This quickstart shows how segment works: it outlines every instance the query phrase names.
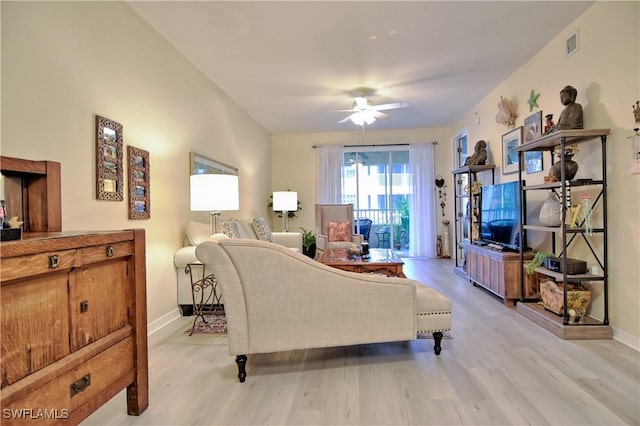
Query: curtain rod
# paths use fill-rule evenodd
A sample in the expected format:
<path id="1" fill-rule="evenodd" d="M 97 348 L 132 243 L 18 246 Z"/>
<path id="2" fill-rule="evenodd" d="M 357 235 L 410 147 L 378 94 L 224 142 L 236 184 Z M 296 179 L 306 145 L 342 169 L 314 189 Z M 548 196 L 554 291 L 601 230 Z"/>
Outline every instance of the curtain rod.
<path id="1" fill-rule="evenodd" d="M 411 144 L 407 143 L 398 143 L 394 144 L 368 144 L 370 145 L 363 144 L 347 145 L 343 145 L 341 146 L 345 148 L 356 147 L 374 147 L 395 146 L 408 146 Z M 315 145 L 315 144 L 311 146 L 314 149 L 323 147 L 328 145 Z M 433 146 L 438 144 L 437 140 L 432 142 Z"/>

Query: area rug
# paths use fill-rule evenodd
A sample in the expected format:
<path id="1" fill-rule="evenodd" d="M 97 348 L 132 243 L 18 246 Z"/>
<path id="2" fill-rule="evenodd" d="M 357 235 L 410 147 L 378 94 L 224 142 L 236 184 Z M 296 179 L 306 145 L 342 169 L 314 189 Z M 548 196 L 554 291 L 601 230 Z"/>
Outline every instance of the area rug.
<path id="1" fill-rule="evenodd" d="M 202 317 L 195 318 L 195 325 L 191 325 L 185 332 L 187 334 L 227 334 L 227 326 L 224 312 L 218 312 L 220 313 L 206 314 Z"/>
<path id="2" fill-rule="evenodd" d="M 224 312 L 220 312 L 218 313 L 204 315 L 204 320 L 200 317 L 196 319 L 195 328 L 192 324 L 185 332 L 187 334 L 227 334 L 227 326 Z M 433 339 L 432 333 L 419 333 L 417 337 L 419 339 Z M 444 332 L 443 339 L 452 339 L 452 338 L 449 332 Z"/>

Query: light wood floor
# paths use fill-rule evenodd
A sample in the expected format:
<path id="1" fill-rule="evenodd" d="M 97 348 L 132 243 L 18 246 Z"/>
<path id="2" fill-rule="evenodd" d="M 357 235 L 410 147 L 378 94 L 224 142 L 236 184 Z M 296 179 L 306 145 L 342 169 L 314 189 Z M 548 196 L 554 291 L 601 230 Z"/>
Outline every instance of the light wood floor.
<path id="1" fill-rule="evenodd" d="M 484 291 L 455 276 L 450 260 L 405 259 L 405 274 L 432 286 L 450 298 L 453 304 L 452 340 L 443 340 L 441 356 L 435 356 L 431 340 L 288 352 L 249 356 L 247 383 L 239 384 L 234 358 L 228 355 L 225 336 L 195 335 L 190 337 L 182 332 L 191 324 L 185 317 L 150 338 L 150 407 L 139 417 L 127 417 L 124 393 L 120 394 L 84 422 L 88 425 L 341 425 L 345 424 L 376 425 L 414 424 L 419 425 L 597 425 L 640 424 L 640 353 L 615 341 L 565 341 L 538 326 Z"/>

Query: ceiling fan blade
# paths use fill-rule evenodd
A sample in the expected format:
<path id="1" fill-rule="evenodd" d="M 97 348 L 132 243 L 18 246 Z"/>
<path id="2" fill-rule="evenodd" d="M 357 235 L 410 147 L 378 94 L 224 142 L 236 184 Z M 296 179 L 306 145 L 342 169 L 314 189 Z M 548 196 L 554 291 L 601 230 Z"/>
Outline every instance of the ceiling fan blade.
<path id="1" fill-rule="evenodd" d="M 341 124 L 346 122 L 349 121 L 349 120 L 351 116 L 350 114 L 349 116 L 348 116 L 343 119 L 339 121 L 338 120 L 338 124 Z"/>
<path id="2" fill-rule="evenodd" d="M 379 111 L 384 110 L 395 109 L 406 108 L 410 106 L 408 102 L 404 101 L 402 102 L 392 103 L 377 105 L 372 106 L 373 109 Z"/>

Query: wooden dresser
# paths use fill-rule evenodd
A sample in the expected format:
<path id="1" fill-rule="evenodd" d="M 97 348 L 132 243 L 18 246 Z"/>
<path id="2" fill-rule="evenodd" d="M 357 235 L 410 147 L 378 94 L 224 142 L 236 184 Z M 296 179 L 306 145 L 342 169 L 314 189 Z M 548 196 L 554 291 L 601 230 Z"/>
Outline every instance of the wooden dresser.
<path id="1" fill-rule="evenodd" d="M 77 424 L 126 387 L 128 415 L 140 415 L 148 405 L 148 384 L 146 295 L 145 236 L 144 230 L 96 232 L 39 232 L 25 233 L 21 241 L 2 242 L 0 246 L 1 388 L 0 424 L 17 424 L 46 424 L 50 423 Z"/>

